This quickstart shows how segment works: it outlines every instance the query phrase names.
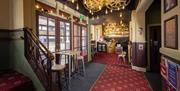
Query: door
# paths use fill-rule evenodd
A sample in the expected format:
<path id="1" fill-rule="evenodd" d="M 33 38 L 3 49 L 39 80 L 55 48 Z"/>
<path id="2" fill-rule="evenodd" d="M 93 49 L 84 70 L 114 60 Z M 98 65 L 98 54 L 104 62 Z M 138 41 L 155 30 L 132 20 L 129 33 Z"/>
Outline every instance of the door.
<path id="1" fill-rule="evenodd" d="M 159 50 L 161 46 L 161 26 L 154 26 L 150 27 L 150 32 L 149 30 L 150 37 L 149 35 L 150 50 L 150 71 L 155 72 L 160 72 L 160 54 Z"/>

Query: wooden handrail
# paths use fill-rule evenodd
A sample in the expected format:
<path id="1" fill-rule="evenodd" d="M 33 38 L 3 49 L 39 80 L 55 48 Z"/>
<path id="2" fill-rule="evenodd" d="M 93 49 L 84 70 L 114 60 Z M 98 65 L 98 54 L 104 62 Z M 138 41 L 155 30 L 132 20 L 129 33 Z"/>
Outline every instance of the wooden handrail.
<path id="1" fill-rule="evenodd" d="M 52 61 L 54 58 L 53 54 L 49 51 L 39 39 L 36 35 L 32 30 L 33 29 L 27 28 L 23 28 L 24 34 L 24 38 L 22 39 L 24 39 L 25 55 L 26 58 L 29 63 L 39 79 L 43 85 L 46 90 L 47 91 L 52 91 L 52 76 L 51 71 Z"/>
<path id="2" fill-rule="evenodd" d="M 52 59 L 49 60 L 53 60 L 54 58 L 53 54 L 48 50 L 50 49 L 47 49 L 44 45 L 39 39 L 36 35 L 32 30 L 33 29 L 27 28 L 23 28 L 24 31 L 28 31 L 26 32 L 29 33 L 33 39 L 34 40 L 44 48 L 42 49 L 46 49 L 43 51 L 49 52 L 46 54 L 50 54 L 47 56 Z"/>

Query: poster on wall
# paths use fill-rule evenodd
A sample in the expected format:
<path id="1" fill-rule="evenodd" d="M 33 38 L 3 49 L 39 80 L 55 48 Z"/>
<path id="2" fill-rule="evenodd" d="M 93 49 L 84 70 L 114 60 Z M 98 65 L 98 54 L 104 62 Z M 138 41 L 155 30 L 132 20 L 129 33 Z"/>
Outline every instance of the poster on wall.
<path id="1" fill-rule="evenodd" d="M 176 89 L 178 88 L 178 65 L 172 62 L 168 61 L 168 80 L 171 85 Z"/>
<path id="2" fill-rule="evenodd" d="M 160 70 L 160 72 L 163 78 L 164 77 L 167 81 L 167 59 L 166 59 L 163 57 L 161 57 Z"/>
<path id="3" fill-rule="evenodd" d="M 177 6 L 177 0 L 164 0 L 164 12 L 166 12 L 170 10 L 176 6 Z"/>
<path id="4" fill-rule="evenodd" d="M 178 19 L 177 21 L 178 17 L 177 15 L 176 15 L 172 17 L 166 20 L 165 19 L 164 26 L 164 30 L 165 28 L 164 35 L 164 46 L 168 48 L 177 49 L 178 49 L 178 24 L 177 26 L 178 22 Z"/>

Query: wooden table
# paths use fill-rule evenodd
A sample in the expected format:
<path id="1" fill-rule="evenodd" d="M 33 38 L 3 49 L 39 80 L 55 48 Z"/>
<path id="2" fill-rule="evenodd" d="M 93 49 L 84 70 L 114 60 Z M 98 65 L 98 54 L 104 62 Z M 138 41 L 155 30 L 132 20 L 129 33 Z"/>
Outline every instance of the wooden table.
<path id="1" fill-rule="evenodd" d="M 65 55 L 65 59 L 66 61 L 66 56 L 68 56 L 68 70 L 69 72 L 68 71 L 69 75 L 68 83 L 70 86 L 71 79 L 72 67 L 73 69 L 72 64 L 72 62 L 77 60 L 77 57 L 78 51 L 69 50 L 71 51 L 57 52 L 56 53 L 56 54 L 63 55 Z M 74 59 L 75 59 L 75 60 L 74 61 Z M 66 62 L 65 61 L 65 63 L 66 63 Z"/>

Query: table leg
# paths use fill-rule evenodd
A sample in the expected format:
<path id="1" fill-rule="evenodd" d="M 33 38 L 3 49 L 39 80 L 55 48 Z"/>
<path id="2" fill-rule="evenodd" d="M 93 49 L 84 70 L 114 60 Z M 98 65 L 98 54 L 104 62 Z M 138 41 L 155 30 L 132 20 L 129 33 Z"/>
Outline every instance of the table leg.
<path id="1" fill-rule="evenodd" d="M 68 64 L 69 68 L 68 66 L 69 76 L 69 85 L 70 87 L 71 77 L 71 63 L 70 56 L 68 56 Z"/>

